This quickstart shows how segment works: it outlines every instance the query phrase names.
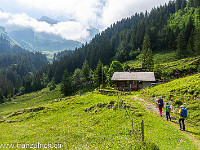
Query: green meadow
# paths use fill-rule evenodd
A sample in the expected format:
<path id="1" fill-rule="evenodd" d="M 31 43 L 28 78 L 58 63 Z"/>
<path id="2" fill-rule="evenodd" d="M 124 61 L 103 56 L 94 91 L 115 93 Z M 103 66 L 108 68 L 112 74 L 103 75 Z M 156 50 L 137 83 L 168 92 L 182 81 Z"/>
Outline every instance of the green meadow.
<path id="1" fill-rule="evenodd" d="M 198 148 L 188 136 L 177 128 L 177 119 L 172 122 L 167 122 L 165 118 L 160 116 L 155 113 L 148 111 L 142 106 L 146 104 L 141 102 L 134 98 L 135 94 L 140 95 L 140 92 L 125 96 L 119 95 L 103 95 L 96 90 L 79 95 L 75 95 L 70 97 L 64 97 L 60 92 L 60 88 L 58 85 L 57 88 L 50 92 L 48 88 L 42 90 L 37 92 L 16 97 L 9 102 L 0 104 L 0 117 L 6 117 L 1 119 L 0 127 L 1 131 L 0 142 L 1 149 L 5 149 L 5 144 L 8 144 L 6 149 L 32 149 L 38 143 L 42 145 L 37 149 L 47 147 L 50 149 L 127 149 L 159 149 L 163 150 L 174 149 L 190 149 L 194 150 Z M 141 125 L 142 119 L 144 122 L 144 142 L 142 142 Z M 13 144 L 11 148 L 9 144 Z"/>

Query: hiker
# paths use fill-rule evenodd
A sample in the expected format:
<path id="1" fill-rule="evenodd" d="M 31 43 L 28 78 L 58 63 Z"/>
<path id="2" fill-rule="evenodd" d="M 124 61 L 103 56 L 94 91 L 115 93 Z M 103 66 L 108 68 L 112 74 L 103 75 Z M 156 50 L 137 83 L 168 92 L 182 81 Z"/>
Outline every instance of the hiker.
<path id="1" fill-rule="evenodd" d="M 187 116 L 187 109 L 182 105 L 180 106 L 179 115 L 180 113 L 179 122 L 180 130 L 184 129 L 182 130 L 185 131 L 185 126 L 184 121 Z M 181 123 L 182 121 L 183 127 L 182 129 Z"/>
<path id="2" fill-rule="evenodd" d="M 165 107 L 166 111 L 166 117 L 168 122 L 168 120 L 169 118 L 171 122 L 170 112 L 171 110 L 169 103 L 167 102 Z"/>
<path id="3" fill-rule="evenodd" d="M 161 117 L 162 117 L 162 108 L 164 107 L 163 102 L 163 100 L 161 96 L 159 96 L 159 99 L 157 101 L 158 106 Z"/>

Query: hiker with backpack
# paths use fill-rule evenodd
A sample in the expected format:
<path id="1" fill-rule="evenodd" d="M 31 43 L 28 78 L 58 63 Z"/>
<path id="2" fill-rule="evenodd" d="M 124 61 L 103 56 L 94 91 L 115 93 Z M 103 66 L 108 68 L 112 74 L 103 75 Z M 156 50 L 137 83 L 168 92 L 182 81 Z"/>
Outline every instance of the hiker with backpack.
<path id="1" fill-rule="evenodd" d="M 162 117 L 162 108 L 164 107 L 163 102 L 163 100 L 161 96 L 159 96 L 159 99 L 157 101 L 158 106 L 161 117 Z"/>
<path id="2" fill-rule="evenodd" d="M 168 120 L 169 118 L 171 122 L 170 112 L 171 110 L 169 103 L 167 102 L 165 107 L 166 111 L 166 117 L 168 122 Z"/>
<path id="3" fill-rule="evenodd" d="M 182 105 L 180 106 L 179 115 L 180 113 L 179 122 L 180 130 L 184 129 L 182 130 L 185 131 L 185 126 L 184 121 L 187 116 L 187 109 Z M 182 121 L 183 127 L 182 129 L 181 123 Z"/>

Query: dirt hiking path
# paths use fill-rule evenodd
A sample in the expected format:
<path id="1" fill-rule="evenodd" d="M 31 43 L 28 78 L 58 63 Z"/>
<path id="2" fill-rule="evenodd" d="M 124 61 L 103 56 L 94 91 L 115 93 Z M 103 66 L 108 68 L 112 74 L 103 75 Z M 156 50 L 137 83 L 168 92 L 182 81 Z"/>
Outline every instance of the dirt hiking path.
<path id="1" fill-rule="evenodd" d="M 137 96 L 134 96 L 135 99 L 139 100 L 138 103 L 142 104 L 143 102 L 143 105 L 142 106 L 150 113 L 154 112 L 155 113 L 159 115 L 160 115 L 158 107 L 153 103 L 151 103 L 147 101 L 146 101 L 143 99 Z M 184 133 L 189 139 L 193 141 L 193 142 L 197 147 L 199 150 L 200 150 L 200 141 L 193 136 L 195 135 L 193 135 L 186 130 L 186 131 L 183 131 L 183 135 Z M 177 120 L 176 123 L 174 121 L 170 122 L 172 126 L 176 127 L 178 130 L 179 128 L 178 120 L 175 118 L 171 117 L 173 121 L 174 120 Z M 162 114 L 165 119 L 165 114 L 162 112 L 164 114 Z"/>

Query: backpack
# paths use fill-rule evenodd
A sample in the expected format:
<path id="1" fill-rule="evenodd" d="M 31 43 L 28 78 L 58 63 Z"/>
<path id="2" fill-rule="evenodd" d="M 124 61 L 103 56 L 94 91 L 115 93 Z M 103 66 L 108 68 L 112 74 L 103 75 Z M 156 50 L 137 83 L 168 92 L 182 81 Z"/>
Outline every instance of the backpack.
<path id="1" fill-rule="evenodd" d="M 166 106 L 166 112 L 170 112 L 170 105 L 166 105 L 165 108 Z"/>
<path id="2" fill-rule="evenodd" d="M 159 102 L 159 106 L 163 106 L 163 99 L 159 99 L 158 104 Z"/>
<path id="3" fill-rule="evenodd" d="M 181 115 L 179 116 L 186 118 L 187 116 L 187 109 L 185 108 L 181 108 Z"/>

